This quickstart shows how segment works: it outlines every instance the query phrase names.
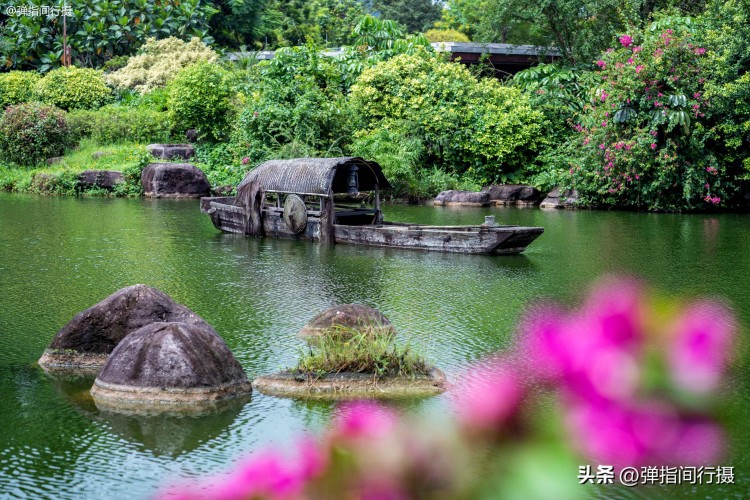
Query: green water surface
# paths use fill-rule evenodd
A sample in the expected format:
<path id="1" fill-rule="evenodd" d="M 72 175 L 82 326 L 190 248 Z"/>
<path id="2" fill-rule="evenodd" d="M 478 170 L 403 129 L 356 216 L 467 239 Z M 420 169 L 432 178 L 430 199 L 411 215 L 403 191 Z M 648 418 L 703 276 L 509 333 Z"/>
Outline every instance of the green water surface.
<path id="1" fill-rule="evenodd" d="M 750 217 L 745 215 L 680 215 L 522 209 L 453 209 L 387 205 L 387 219 L 434 224 L 476 224 L 492 213 L 503 223 L 542 226 L 546 232 L 520 256 L 485 257 L 348 246 L 324 247 L 314 244 L 220 234 L 199 210 L 197 201 L 56 198 L 0 194 L 0 495 L 41 498 L 146 498 L 174 479 L 214 473 L 225 469 L 252 450 L 288 444 L 298 433 L 323 429 L 334 409 L 333 404 L 280 399 L 254 394 L 249 402 L 216 415 L 199 417 L 136 417 L 98 412 L 88 396 L 91 381 L 50 379 L 34 364 L 57 330 L 78 313 L 120 288 L 141 282 L 159 288 L 206 319 L 223 336 L 250 377 L 294 364 L 301 343 L 294 335 L 316 312 L 338 303 L 360 302 L 380 309 L 390 318 L 402 338 L 417 344 L 451 377 L 477 357 L 507 347 L 518 315 L 535 300 L 548 297 L 574 304 L 592 280 L 608 272 L 640 275 L 664 292 L 683 296 L 716 295 L 732 303 L 744 328 L 728 395 L 731 449 L 724 465 L 734 465 L 737 485 L 716 490 L 717 498 L 740 497 L 747 491 L 750 455 L 746 418 L 750 412 L 748 380 L 747 330 L 750 325 Z M 406 404 L 408 410 L 445 411 L 445 395 L 426 402 Z M 673 492 L 690 497 L 688 486 Z"/>

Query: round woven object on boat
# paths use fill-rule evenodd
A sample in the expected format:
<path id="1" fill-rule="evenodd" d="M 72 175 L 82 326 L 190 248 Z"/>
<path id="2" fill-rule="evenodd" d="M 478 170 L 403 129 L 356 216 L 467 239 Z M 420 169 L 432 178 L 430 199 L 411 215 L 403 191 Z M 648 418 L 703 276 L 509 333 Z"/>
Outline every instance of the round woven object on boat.
<path id="1" fill-rule="evenodd" d="M 283 219 L 287 226 L 293 233 L 298 234 L 302 232 L 306 227 L 308 219 L 306 206 L 303 200 L 297 195 L 291 194 L 285 197 Z"/>

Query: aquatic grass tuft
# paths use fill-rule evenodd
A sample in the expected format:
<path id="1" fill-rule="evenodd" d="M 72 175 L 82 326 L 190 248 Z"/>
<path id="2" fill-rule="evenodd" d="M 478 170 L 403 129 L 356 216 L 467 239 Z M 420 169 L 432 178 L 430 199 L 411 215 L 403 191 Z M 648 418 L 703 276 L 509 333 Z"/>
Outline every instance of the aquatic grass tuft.
<path id="1" fill-rule="evenodd" d="M 300 373 L 320 376 L 328 374 L 345 372 L 373 374 L 379 378 L 390 376 L 412 377 L 420 375 L 427 375 L 430 369 L 423 357 L 409 344 L 402 346 L 398 345 L 394 335 L 383 335 L 381 330 L 368 327 L 353 328 L 342 326 L 334 326 L 323 332 L 302 351 L 296 370 Z"/>

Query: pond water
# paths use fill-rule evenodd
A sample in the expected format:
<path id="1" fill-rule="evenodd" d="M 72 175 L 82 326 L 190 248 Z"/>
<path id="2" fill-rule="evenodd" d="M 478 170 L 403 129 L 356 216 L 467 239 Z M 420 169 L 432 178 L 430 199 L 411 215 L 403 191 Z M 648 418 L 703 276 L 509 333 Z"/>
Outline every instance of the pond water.
<path id="1" fill-rule="evenodd" d="M 747 491 L 750 468 L 750 437 L 745 430 L 750 399 L 747 331 L 750 324 L 750 217 L 741 215 L 677 215 L 521 209 L 451 209 L 426 207 L 386 206 L 387 219 L 435 224 L 474 224 L 493 213 L 503 223 L 544 226 L 546 232 L 520 256 L 483 257 L 347 246 L 324 247 L 312 244 L 220 234 L 198 208 L 198 202 L 127 199 L 77 199 L 0 194 L 0 495 L 66 498 L 147 498 L 169 479 L 219 472 L 251 451 L 268 446 L 283 446 L 302 431 L 323 429 L 334 409 L 332 404 L 281 399 L 254 394 L 248 403 L 211 417 L 130 417 L 98 412 L 87 395 L 91 381 L 54 380 L 34 365 L 58 329 L 78 313 L 120 288 L 141 282 L 159 288 L 206 319 L 222 335 L 250 377 L 294 364 L 301 343 L 294 335 L 317 312 L 336 303 L 360 302 L 383 310 L 402 336 L 426 350 L 427 356 L 451 376 L 482 355 L 507 347 L 516 319 L 531 302 L 545 296 L 572 303 L 582 295 L 588 282 L 607 272 L 640 275 L 665 292 L 684 296 L 719 295 L 732 302 L 744 327 L 730 398 L 732 411 L 726 416 L 732 438 L 732 454 L 723 465 L 734 465 L 737 485 L 715 490 L 719 497 L 736 497 Z M 445 396 L 422 402 L 403 403 L 407 411 L 444 412 Z"/>

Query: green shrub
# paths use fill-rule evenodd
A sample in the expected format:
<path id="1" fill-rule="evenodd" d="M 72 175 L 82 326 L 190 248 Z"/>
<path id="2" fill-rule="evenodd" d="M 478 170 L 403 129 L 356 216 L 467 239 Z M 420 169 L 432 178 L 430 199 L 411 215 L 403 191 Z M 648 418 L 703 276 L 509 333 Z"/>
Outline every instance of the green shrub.
<path id="1" fill-rule="evenodd" d="M 513 85 L 521 89 L 529 99 L 533 108 L 541 112 L 544 116 L 542 143 L 538 154 L 529 164 L 527 171 L 527 181 L 544 191 L 549 191 L 559 184 L 570 167 L 570 163 L 577 155 L 576 148 L 571 148 L 569 142 L 575 135 L 580 120 L 579 116 L 588 100 L 588 88 L 591 80 L 596 80 L 593 72 L 574 67 L 568 67 L 556 64 L 540 64 L 514 74 Z"/>
<path id="2" fill-rule="evenodd" d="M 157 88 L 164 87 L 184 68 L 200 62 L 216 62 L 218 58 L 217 54 L 197 38 L 193 38 L 187 43 L 174 37 L 158 40 L 151 38 L 142 48 L 141 53 L 130 58 L 124 67 L 107 75 L 107 83 L 118 89 L 130 89 L 142 94 L 147 93 Z"/>
<path id="3" fill-rule="evenodd" d="M 38 73 L 31 71 L 10 71 L 12 72 L 0 74 L 0 110 L 4 109 L 8 106 L 27 102 L 33 99 L 33 94 L 34 88 L 41 77 Z"/>
<path id="4" fill-rule="evenodd" d="M 6 160 L 22 166 L 32 166 L 47 158 L 61 155 L 67 147 L 71 146 L 71 138 L 64 112 L 54 107 L 36 103 L 27 103 L 8 107 L 6 111 L 0 120 L 0 155 Z"/>
<path id="5" fill-rule="evenodd" d="M 303 352 L 296 369 L 297 373 L 319 375 L 342 372 L 371 374 L 379 378 L 387 376 L 406 376 L 425 375 L 430 371 L 424 359 L 413 351 L 410 346 L 401 347 L 397 345 L 393 336 L 373 334 L 366 329 L 362 330 L 343 327 L 333 327 L 316 337 L 314 346 Z"/>
<path id="6" fill-rule="evenodd" d="M 220 139 L 226 135 L 232 119 L 232 99 L 236 93 L 230 80 L 230 73 L 219 65 L 204 62 L 190 66 L 179 73 L 169 87 L 168 109 L 178 130 L 183 131 L 194 127 L 199 132 L 199 137 L 214 140 Z"/>
<path id="7" fill-rule="evenodd" d="M 34 94 L 39 101 L 50 104 L 65 110 L 98 108 L 110 101 L 112 96 L 111 90 L 105 83 L 101 72 L 86 68 L 64 67 L 49 72 L 36 84 Z"/>
<path id="8" fill-rule="evenodd" d="M 110 105 L 96 110 L 79 110 L 71 111 L 68 115 L 68 122 L 72 135 L 76 140 L 91 139 L 100 144 L 109 144 L 119 142 L 160 143 L 169 141 L 172 128 L 168 112 L 151 110 L 147 108 L 134 108 L 116 105 Z"/>
<path id="9" fill-rule="evenodd" d="M 522 170 L 540 144 L 543 118 L 541 113 L 532 109 L 529 100 L 518 89 L 504 86 L 494 79 L 477 79 L 463 66 L 445 61 L 429 53 L 414 55 L 400 55 L 363 72 L 351 90 L 350 101 L 365 130 L 388 129 L 417 137 L 425 147 L 424 165 L 460 175 L 482 184 L 499 181 Z"/>
<path id="10" fill-rule="evenodd" d="M 431 43 L 440 42 L 469 42 L 470 40 L 468 36 L 461 32 L 453 29 L 429 29 L 424 34 Z"/>
<path id="11" fill-rule="evenodd" d="M 247 172 L 257 163 L 251 163 L 249 158 L 243 161 L 233 150 L 231 144 L 225 143 L 205 143 L 197 146 L 196 149 L 197 167 L 201 169 L 205 174 L 211 186 L 216 187 L 228 188 L 233 191 L 242 180 Z"/>

